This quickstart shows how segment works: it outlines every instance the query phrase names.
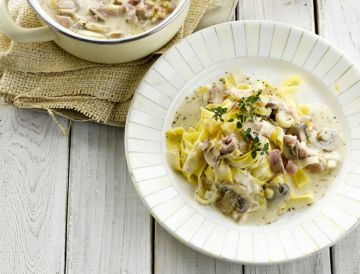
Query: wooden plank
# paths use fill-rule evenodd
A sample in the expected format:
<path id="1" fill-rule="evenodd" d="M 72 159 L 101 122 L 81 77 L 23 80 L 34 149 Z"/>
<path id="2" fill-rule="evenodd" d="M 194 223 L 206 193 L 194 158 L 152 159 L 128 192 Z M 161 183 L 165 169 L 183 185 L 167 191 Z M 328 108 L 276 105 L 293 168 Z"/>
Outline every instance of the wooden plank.
<path id="1" fill-rule="evenodd" d="M 67 259 L 67 273 L 151 273 L 151 217 L 136 194 L 127 170 L 124 152 L 124 129 L 88 123 L 75 123 L 72 129 L 69 187 Z"/>
<path id="2" fill-rule="evenodd" d="M 246 0 L 244 1 L 240 1 L 238 19 L 263 19 L 280 21 L 295 25 L 313 31 L 315 30 L 314 6 L 312 1 L 297 1 L 293 0 L 285 1 L 279 1 L 275 0 L 271 1 L 265 0 L 250 1 Z M 245 273 L 290 273 L 330 273 L 330 262 L 329 249 L 326 249 L 318 254 L 295 262 L 281 265 L 263 266 L 245 266 Z"/>
<path id="3" fill-rule="evenodd" d="M 168 274 L 185 274 L 189 273 L 204 274 L 224 273 L 229 274 L 234 273 L 242 274 L 242 266 L 238 264 L 227 263 L 219 260 L 214 259 L 191 249 L 178 241 L 164 230 L 160 225 L 156 223 L 155 228 L 155 273 Z"/>
<path id="4" fill-rule="evenodd" d="M 60 273 L 64 271 L 65 238 L 65 222 L 68 162 L 68 137 L 62 134 L 48 114 L 26 110 L 20 110 L 1 104 L 0 109 L 0 150 L 1 154 L 0 163 L 0 241 L 1 245 L 0 256 L 0 273 Z"/>
<path id="5" fill-rule="evenodd" d="M 359 64 L 360 62 L 360 36 L 359 25 L 360 3 L 358 0 L 318 0 L 318 5 L 319 9 L 318 14 L 319 31 L 322 36 L 331 41 L 341 49 L 353 60 Z M 332 255 L 332 259 L 333 273 L 345 274 L 352 273 L 360 273 L 360 227 L 359 227 L 353 231 L 343 240 L 337 244 L 331 249 Z"/>
<path id="6" fill-rule="evenodd" d="M 300 1 L 296 0 L 280 0 L 240 0 L 239 4 L 238 13 L 238 20 L 253 19 L 257 19 L 261 20 L 263 19 L 283 22 L 299 26 L 306 29 L 314 31 L 315 30 L 314 26 L 313 1 L 311 0 L 304 0 Z"/>
<path id="7" fill-rule="evenodd" d="M 359 23 L 360 1 L 356 0 L 318 0 L 318 26 L 321 37 L 322 36 L 336 45 L 349 56 L 359 64 L 360 60 L 360 32 Z"/>
<path id="8" fill-rule="evenodd" d="M 328 248 L 318 254 L 312 256 L 292 262 L 284 264 L 279 264 L 267 266 L 245 266 L 245 274 L 260 274 L 264 273 L 269 274 L 278 274 L 282 273 L 291 274 L 305 273 L 308 274 L 312 273 L 317 274 L 326 274 L 331 273 L 330 259 L 329 252 Z"/>

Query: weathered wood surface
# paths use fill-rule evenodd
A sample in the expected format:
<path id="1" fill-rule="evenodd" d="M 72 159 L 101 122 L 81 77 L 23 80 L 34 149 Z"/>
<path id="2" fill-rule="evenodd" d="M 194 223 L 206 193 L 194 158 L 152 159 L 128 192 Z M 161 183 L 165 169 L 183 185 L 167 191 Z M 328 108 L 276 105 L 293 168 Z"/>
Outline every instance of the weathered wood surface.
<path id="1" fill-rule="evenodd" d="M 360 1 L 356 0 L 318 0 L 318 26 L 320 35 L 331 41 L 348 55 L 353 60 L 358 64 L 360 64 L 360 29 L 359 25 L 360 21 Z M 333 273 L 340 274 L 360 273 L 360 227 L 351 232 L 347 237 L 331 248 L 332 258 Z"/>
<path id="2" fill-rule="evenodd" d="M 239 0 L 238 13 L 237 17 L 239 20 L 252 19 L 265 20 L 263 19 L 283 22 L 295 25 L 313 31 L 315 30 L 314 7 L 312 0 L 244 0 Z"/>
<path id="3" fill-rule="evenodd" d="M 151 217 L 136 194 L 127 170 L 124 151 L 124 129 L 86 123 L 76 123 L 72 129 L 70 162 L 69 173 L 69 192 L 68 215 L 67 244 L 67 273 L 137 273 L 142 274 L 151 273 Z"/>
<path id="4" fill-rule="evenodd" d="M 66 204 L 68 165 L 68 137 L 63 136 L 48 114 L 26 110 L 20 110 L 4 105 L 0 105 L 0 226 L 0 273 L 60 273 L 64 271 Z"/>

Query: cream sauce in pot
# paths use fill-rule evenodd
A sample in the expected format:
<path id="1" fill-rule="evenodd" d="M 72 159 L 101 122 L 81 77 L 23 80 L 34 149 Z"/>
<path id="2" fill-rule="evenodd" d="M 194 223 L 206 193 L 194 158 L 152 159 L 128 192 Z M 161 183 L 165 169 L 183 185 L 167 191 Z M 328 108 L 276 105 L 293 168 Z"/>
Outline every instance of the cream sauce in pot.
<path id="1" fill-rule="evenodd" d="M 146 31 L 157 25 L 165 19 L 174 11 L 178 4 L 178 0 L 40 0 L 43 8 L 62 26 L 72 31 L 85 36 L 102 39 L 116 39 L 136 35 Z"/>

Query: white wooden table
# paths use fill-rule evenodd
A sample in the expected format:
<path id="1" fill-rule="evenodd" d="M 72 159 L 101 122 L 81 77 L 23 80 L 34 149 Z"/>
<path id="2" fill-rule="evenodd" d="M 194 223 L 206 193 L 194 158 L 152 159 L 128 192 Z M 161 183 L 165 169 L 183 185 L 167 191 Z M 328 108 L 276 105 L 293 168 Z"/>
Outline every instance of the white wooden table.
<path id="1" fill-rule="evenodd" d="M 24 110 L 17 110 L 9 106 L 1 105 L 0 113 L 0 273 L 153 273 L 202 273 L 206 274 L 217 273 L 345 273 L 360 273 L 360 227 L 336 245 L 308 258 L 287 264 L 270 266 L 244 266 L 227 263 L 202 255 L 184 246 L 163 230 L 151 217 L 136 194 L 128 174 L 124 154 L 123 129 L 88 123 L 75 123 L 69 136 L 64 136 L 47 114 Z M 279 0 L 240 0 L 236 15 L 236 19 L 266 19 L 288 22 L 316 32 L 336 44 L 360 64 L 360 0 Z"/>

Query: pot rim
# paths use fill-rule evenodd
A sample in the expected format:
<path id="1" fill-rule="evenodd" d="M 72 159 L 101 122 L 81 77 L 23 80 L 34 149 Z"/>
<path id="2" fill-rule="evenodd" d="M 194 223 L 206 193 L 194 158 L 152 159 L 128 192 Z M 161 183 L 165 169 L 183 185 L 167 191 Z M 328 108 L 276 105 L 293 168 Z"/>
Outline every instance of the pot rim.
<path id="1" fill-rule="evenodd" d="M 53 19 L 41 6 L 38 0 L 27 0 L 28 3 L 34 11 L 39 18 L 55 31 L 60 33 L 68 37 L 73 38 L 79 41 L 92 43 L 99 44 L 121 44 L 139 40 L 152 35 L 158 32 L 164 28 L 169 25 L 179 16 L 184 12 L 190 3 L 190 0 L 181 0 L 180 5 L 174 10 L 172 14 L 159 24 L 152 28 L 148 30 L 137 35 L 115 39 L 101 39 L 83 36 L 76 33 L 62 26 Z"/>

